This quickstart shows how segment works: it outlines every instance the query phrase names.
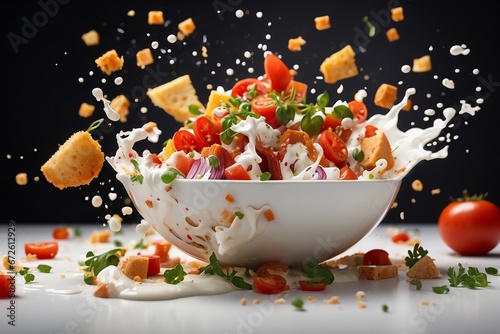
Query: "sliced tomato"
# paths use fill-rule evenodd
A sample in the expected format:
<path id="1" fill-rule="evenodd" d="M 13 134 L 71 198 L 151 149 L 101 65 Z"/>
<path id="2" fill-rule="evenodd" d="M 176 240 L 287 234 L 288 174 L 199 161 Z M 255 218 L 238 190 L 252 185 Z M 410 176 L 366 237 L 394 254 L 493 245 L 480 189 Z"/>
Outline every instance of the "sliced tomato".
<path id="1" fill-rule="evenodd" d="M 273 54 L 268 54 L 264 61 L 264 68 L 266 76 L 271 82 L 271 89 L 277 91 L 278 93 L 285 92 L 290 82 L 291 78 L 290 72 L 288 68 L 285 64 L 280 58 Z"/>
<path id="2" fill-rule="evenodd" d="M 15 296 L 15 276 L 13 275 L 7 275 L 4 274 L 0 275 L 0 299 L 14 298 Z"/>
<path id="3" fill-rule="evenodd" d="M 313 282 L 305 280 L 299 280 L 298 282 L 302 290 L 307 291 L 324 291 L 327 285 L 327 283 L 325 282 Z"/>
<path id="4" fill-rule="evenodd" d="M 26 255 L 30 254 L 38 256 L 37 257 L 37 259 L 51 259 L 55 257 L 58 251 L 58 243 L 56 242 L 43 242 L 39 243 L 29 243 L 25 244 L 25 251 Z"/>
<path id="5" fill-rule="evenodd" d="M 256 114 L 265 118 L 267 123 L 274 128 L 281 126 L 281 125 L 276 116 L 276 112 L 277 106 L 276 101 L 272 98 L 266 95 L 260 95 L 251 101 L 251 105 L 252 109 Z"/>
<path id="6" fill-rule="evenodd" d="M 347 160 L 348 156 L 348 151 L 347 147 L 345 143 L 336 133 L 332 131 L 326 130 L 321 133 L 318 143 L 320 144 L 324 151 L 324 154 L 327 159 L 338 165 L 343 163 Z"/>
<path id="7" fill-rule="evenodd" d="M 392 236 L 392 238 L 391 238 L 393 242 L 398 243 L 406 242 L 406 241 L 410 240 L 409 234 L 405 232 L 401 232 Z"/>
<path id="8" fill-rule="evenodd" d="M 194 130 L 195 136 L 197 140 L 203 147 L 207 147 L 213 144 L 221 144 L 220 138 L 217 132 L 217 130 L 213 124 L 210 119 L 205 116 L 201 116 L 196 119 L 194 126 Z"/>
<path id="9" fill-rule="evenodd" d="M 364 254 L 363 259 L 363 264 L 366 265 L 391 265 L 392 263 L 389 258 L 388 254 L 385 250 L 381 249 L 372 249 Z"/>
<path id="10" fill-rule="evenodd" d="M 199 152 L 203 147 L 193 134 L 187 130 L 181 129 L 174 133 L 173 139 L 174 145 L 177 151 L 183 151 L 186 153 L 193 151 L 193 150 Z"/>
<path id="11" fill-rule="evenodd" d="M 308 86 L 305 83 L 293 80 L 291 80 L 286 90 L 286 97 L 290 96 L 292 92 L 292 89 L 295 90 L 295 96 L 294 101 L 299 102 L 306 100 L 307 94 L 307 90 Z"/>
<path id="12" fill-rule="evenodd" d="M 341 169 L 339 179 L 344 180 L 358 180 L 358 177 L 354 172 L 348 165 L 344 165 Z"/>
<path id="13" fill-rule="evenodd" d="M 329 129 L 334 130 L 339 126 L 341 125 L 341 119 L 338 118 L 330 114 L 327 114 L 324 120 L 322 129 L 324 130 L 328 130 Z"/>
<path id="14" fill-rule="evenodd" d="M 153 163 L 158 165 L 162 163 L 162 161 L 158 155 L 154 153 L 152 155 L 151 153 L 151 158 Z"/>
<path id="15" fill-rule="evenodd" d="M 242 165 L 238 163 L 234 163 L 234 164 L 226 168 L 225 167 L 224 173 L 227 179 L 232 180 L 251 180 L 251 178 L 249 174 Z"/>
<path id="16" fill-rule="evenodd" d="M 365 128 L 365 138 L 367 138 L 371 137 L 375 135 L 378 128 L 372 125 L 367 125 Z"/>
<path id="17" fill-rule="evenodd" d="M 218 133 L 221 133 L 223 131 L 222 122 L 225 117 L 230 113 L 226 111 L 223 113 L 218 115 L 218 113 L 216 112 L 212 112 L 211 115 L 211 120 L 213 125 L 216 129 Z"/>
<path id="18" fill-rule="evenodd" d="M 233 87 L 231 91 L 231 97 L 246 97 L 250 100 L 248 93 L 250 89 L 254 89 L 258 95 L 264 95 L 268 93 L 268 90 L 264 84 L 259 80 L 255 78 L 247 78 L 238 81 Z"/>
<path id="19" fill-rule="evenodd" d="M 156 275 L 160 273 L 160 256 L 156 255 L 147 255 L 148 261 L 147 277 L 155 276 Z"/>
<path id="20" fill-rule="evenodd" d="M 185 175 L 187 175 L 190 169 L 192 164 L 194 161 L 194 159 L 184 155 L 181 153 L 176 156 L 175 161 L 175 168 L 181 172 Z"/>
<path id="21" fill-rule="evenodd" d="M 348 107 L 352 112 L 354 117 L 357 118 L 359 123 L 366 121 L 368 113 L 367 114 L 367 109 L 366 105 L 362 102 L 357 100 L 353 100 L 348 103 Z"/>
<path id="22" fill-rule="evenodd" d="M 54 239 L 60 240 L 64 240 L 69 239 L 70 235 L 71 229 L 67 227 L 55 227 L 52 233 Z"/>
<path id="23" fill-rule="evenodd" d="M 287 285 L 287 281 L 283 276 L 279 275 L 269 275 L 265 276 L 258 276 L 254 278 L 252 287 L 254 291 L 259 293 L 266 294 L 276 294 L 280 293 L 284 291 Z"/>

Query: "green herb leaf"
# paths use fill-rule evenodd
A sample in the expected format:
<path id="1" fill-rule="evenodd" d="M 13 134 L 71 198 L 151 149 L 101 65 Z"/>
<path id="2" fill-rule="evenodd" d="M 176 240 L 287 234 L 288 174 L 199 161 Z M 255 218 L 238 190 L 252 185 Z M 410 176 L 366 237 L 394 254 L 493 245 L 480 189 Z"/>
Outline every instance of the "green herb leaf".
<path id="1" fill-rule="evenodd" d="M 375 26 L 370 22 L 368 17 L 366 15 L 364 18 L 363 16 L 363 21 L 366 25 L 368 29 L 368 36 L 371 37 L 375 36 L 376 30 Z"/>
<path id="2" fill-rule="evenodd" d="M 261 174 L 260 177 L 260 181 L 266 181 L 270 180 L 271 177 L 271 173 L 269 172 L 265 172 Z"/>
<path id="3" fill-rule="evenodd" d="M 115 246 L 118 247 L 122 247 L 123 245 L 123 243 L 121 241 L 117 240 L 115 240 L 114 243 Z"/>
<path id="4" fill-rule="evenodd" d="M 300 298 L 296 298 L 293 302 L 292 300 L 292 304 L 297 310 L 301 311 L 305 311 L 304 307 L 304 303 L 302 299 Z"/>
<path id="5" fill-rule="evenodd" d="M 130 176 L 130 177 L 133 182 L 137 182 L 141 184 L 142 184 L 144 177 L 141 173 L 140 170 L 138 162 L 134 159 L 132 159 L 131 162 L 133 165 L 136 173 Z"/>
<path id="6" fill-rule="evenodd" d="M 90 132 L 96 129 L 103 123 L 104 119 L 105 118 L 100 118 L 102 119 L 99 119 L 93 122 L 86 131 L 86 132 Z"/>
<path id="7" fill-rule="evenodd" d="M 87 252 L 87 258 L 85 261 L 85 265 L 87 265 L 86 271 L 91 273 L 96 276 L 105 268 L 111 265 L 117 266 L 119 262 L 119 258 L 117 254 L 121 254 L 122 257 L 125 253 L 124 249 L 116 248 L 99 255 L 94 255 L 92 251 Z M 86 282 L 84 276 L 84 281 Z"/>
<path id="8" fill-rule="evenodd" d="M 23 275 L 24 279 L 25 279 L 25 283 L 30 283 L 34 281 L 35 277 L 35 275 L 31 273 L 27 273 Z"/>
<path id="9" fill-rule="evenodd" d="M 174 268 L 165 270 L 163 275 L 165 278 L 167 283 L 175 285 L 183 281 L 185 276 L 187 274 L 184 270 L 182 266 L 183 265 L 177 264 Z"/>
<path id="10" fill-rule="evenodd" d="M 500 276 L 499 270 L 497 268 L 491 267 L 486 267 L 485 270 L 486 274 L 494 276 Z"/>
<path id="11" fill-rule="evenodd" d="M 93 273 L 89 272 L 85 272 L 84 275 L 84 282 L 89 285 L 91 285 L 93 282 L 95 277 Z"/>
<path id="12" fill-rule="evenodd" d="M 239 288 L 248 290 L 252 289 L 252 285 L 246 282 L 242 277 L 236 276 L 236 271 L 234 270 L 230 273 L 225 273 L 220 266 L 219 262 L 215 254 L 216 253 L 212 253 L 209 259 L 209 264 L 206 266 L 199 269 L 200 274 L 203 273 L 211 275 L 216 275 L 220 276 L 224 278 L 230 282 L 235 286 Z"/>
<path id="13" fill-rule="evenodd" d="M 39 264 L 37 267 L 38 270 L 43 273 L 49 273 L 52 268 L 51 266 L 43 264 Z"/>
<path id="14" fill-rule="evenodd" d="M 489 285 L 489 281 L 487 279 L 487 274 L 479 271 L 478 267 L 470 267 L 466 270 L 459 262 L 458 267 L 458 274 L 454 267 L 449 267 L 447 271 L 448 279 L 450 286 L 455 287 L 462 285 L 467 287 L 471 289 L 483 287 L 487 287 Z"/>
<path id="15" fill-rule="evenodd" d="M 332 115 L 337 118 L 340 119 L 349 118 L 353 119 L 354 117 L 352 111 L 345 105 L 340 104 L 340 105 L 335 106 L 332 112 Z"/>
<path id="16" fill-rule="evenodd" d="M 331 270 L 320 265 L 318 261 L 315 258 L 311 257 L 305 261 L 305 266 L 301 268 L 302 274 L 308 279 L 307 281 L 311 283 L 318 283 L 323 282 L 328 284 L 328 285 L 333 283 L 335 278 Z"/>
<path id="17" fill-rule="evenodd" d="M 29 268 L 27 267 L 23 267 L 18 273 L 22 276 L 26 275 L 29 271 Z"/>
<path id="18" fill-rule="evenodd" d="M 449 292 L 449 287 L 447 285 L 444 285 L 440 286 L 436 286 L 432 287 L 432 289 L 435 293 L 440 294 L 445 294 Z"/>
<path id="19" fill-rule="evenodd" d="M 382 307 L 382 311 L 386 313 L 390 312 L 389 311 L 389 306 L 387 304 L 383 304 Z"/>
<path id="20" fill-rule="evenodd" d="M 181 172 L 175 168 L 171 168 L 173 167 L 169 168 L 161 175 L 161 181 L 166 184 L 169 184 L 173 182 L 179 175 L 185 178 L 185 175 Z"/>
<path id="21" fill-rule="evenodd" d="M 134 249 L 145 249 L 148 247 L 144 244 L 144 240 L 145 239 L 141 238 L 138 243 L 134 245 Z"/>
<path id="22" fill-rule="evenodd" d="M 357 161 L 360 162 L 363 160 L 364 156 L 364 152 L 361 150 L 357 148 L 355 148 L 352 153 L 353 158 Z"/>
<path id="23" fill-rule="evenodd" d="M 199 115 L 203 114 L 203 113 L 197 105 L 192 104 L 191 103 L 188 107 L 189 112 L 194 115 Z"/>
<path id="24" fill-rule="evenodd" d="M 419 244 L 420 243 L 416 243 L 414 246 L 413 252 L 410 250 L 408 250 L 408 255 L 405 259 L 405 264 L 410 268 L 417 262 L 428 254 L 428 250 L 423 249 Z"/>
<path id="25" fill-rule="evenodd" d="M 329 102 L 329 95 L 326 91 L 319 95 L 318 95 L 316 104 L 318 108 L 319 109 L 324 111 L 325 107 L 328 106 Z"/>
<path id="26" fill-rule="evenodd" d="M 416 290 L 421 290 L 422 286 L 422 282 L 418 279 L 412 279 L 409 283 L 415 286 L 416 286 Z"/>
<path id="27" fill-rule="evenodd" d="M 82 236 L 82 232 L 80 227 L 76 227 L 74 230 L 74 236 L 76 237 L 80 237 Z"/>
<path id="28" fill-rule="evenodd" d="M 235 214 L 240 220 L 243 219 L 244 215 L 243 213 L 239 211 L 235 211 Z"/>
<path id="29" fill-rule="evenodd" d="M 301 129 L 305 132 L 311 137 L 315 136 L 315 135 L 319 134 L 322 128 L 324 120 L 321 116 L 314 116 L 311 114 L 315 111 L 312 109 L 306 113 L 303 117 L 300 125 Z"/>
<path id="30" fill-rule="evenodd" d="M 286 104 L 284 105 L 279 105 L 276 109 L 275 114 L 276 112 L 276 117 L 281 124 L 284 125 L 288 124 L 289 122 L 293 120 L 295 116 L 295 111 L 290 105 Z"/>

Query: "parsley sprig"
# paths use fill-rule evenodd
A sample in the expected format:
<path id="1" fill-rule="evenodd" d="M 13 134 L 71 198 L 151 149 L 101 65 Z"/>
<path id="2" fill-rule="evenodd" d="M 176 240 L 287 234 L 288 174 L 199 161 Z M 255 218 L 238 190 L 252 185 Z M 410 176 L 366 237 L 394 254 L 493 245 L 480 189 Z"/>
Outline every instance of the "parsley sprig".
<path id="1" fill-rule="evenodd" d="M 449 267 L 447 271 L 448 279 L 451 287 L 465 286 L 472 289 L 475 288 L 488 286 L 487 274 L 479 271 L 478 267 L 470 267 L 466 270 L 460 262 L 458 265 L 458 273 L 454 267 Z"/>
<path id="2" fill-rule="evenodd" d="M 405 259 L 405 264 L 410 268 L 421 259 L 427 255 L 428 254 L 428 250 L 426 250 L 421 246 L 417 243 L 414 246 L 413 251 L 409 250 L 408 251 L 408 255 Z"/>
<path id="3" fill-rule="evenodd" d="M 215 254 L 216 253 L 212 253 L 209 259 L 209 264 L 206 266 L 199 269 L 200 274 L 203 273 L 211 275 L 217 275 L 223 277 L 237 288 L 249 290 L 252 289 L 252 285 L 246 282 L 243 277 L 236 275 L 237 271 L 233 269 L 229 269 L 225 272 L 221 267 L 219 262 Z"/>
<path id="4" fill-rule="evenodd" d="M 185 276 L 187 274 L 184 270 L 182 266 L 183 265 L 177 264 L 174 268 L 170 269 L 166 269 L 164 272 L 164 277 L 167 283 L 170 284 L 175 285 L 183 281 Z"/>
<path id="5" fill-rule="evenodd" d="M 331 270 L 320 265 L 316 258 L 311 257 L 305 262 L 305 266 L 301 268 L 302 274 L 307 278 L 307 282 L 314 283 L 325 283 L 329 284 L 333 283 L 335 278 Z"/>
<path id="6" fill-rule="evenodd" d="M 119 262 L 119 256 L 123 256 L 125 253 L 124 249 L 120 248 L 116 248 L 96 256 L 92 251 L 87 252 L 86 257 L 87 258 L 84 263 L 87 267 L 85 270 L 84 279 L 85 283 L 90 284 L 94 281 L 95 277 L 105 268 L 111 265 L 117 266 Z"/>
<path id="7" fill-rule="evenodd" d="M 22 269 L 18 271 L 18 274 L 22 276 L 27 284 L 30 283 L 34 282 L 35 278 L 32 268 L 27 267 L 23 267 Z M 39 264 L 36 268 L 40 272 L 44 273 L 48 273 L 51 271 L 52 267 L 48 265 L 43 264 Z"/>

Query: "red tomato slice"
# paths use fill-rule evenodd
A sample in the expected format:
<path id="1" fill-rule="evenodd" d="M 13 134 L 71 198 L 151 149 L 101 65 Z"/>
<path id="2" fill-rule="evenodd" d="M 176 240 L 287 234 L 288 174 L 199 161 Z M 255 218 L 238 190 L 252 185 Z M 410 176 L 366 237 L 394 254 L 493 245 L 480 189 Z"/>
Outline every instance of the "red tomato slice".
<path id="1" fill-rule="evenodd" d="M 307 84 L 298 81 L 292 80 L 291 80 L 286 90 L 286 94 L 287 100 L 290 95 L 292 91 L 292 87 L 295 91 L 295 96 L 294 101 L 299 102 L 301 102 L 305 100 L 307 96 L 307 88 L 308 88 Z"/>
<path id="2" fill-rule="evenodd" d="M 276 294 L 280 293 L 284 291 L 287 285 L 286 279 L 279 275 L 269 275 L 265 276 L 258 276 L 254 278 L 253 283 L 253 291 L 264 294 Z"/>
<path id="3" fill-rule="evenodd" d="M 183 155 L 179 153 L 176 157 L 175 162 L 175 168 L 181 172 L 185 175 L 187 175 L 190 169 L 192 164 L 194 161 L 194 159 Z"/>
<path id="4" fill-rule="evenodd" d="M 190 132 L 184 129 L 180 129 L 175 133 L 173 137 L 174 145 L 177 151 L 184 151 L 186 154 L 194 150 L 198 152 L 202 150 L 202 145 L 198 142 L 195 136 Z"/>
<path id="5" fill-rule="evenodd" d="M 323 148 L 325 157 L 336 164 L 341 164 L 347 160 L 348 156 L 348 150 L 346 145 L 342 139 L 333 131 L 323 131 L 321 134 L 318 142 L 321 146 Z"/>
<path id="6" fill-rule="evenodd" d="M 358 180 L 358 177 L 354 172 L 349 166 L 346 165 L 342 167 L 340 171 L 340 175 L 339 179 L 344 180 Z"/>
<path id="7" fill-rule="evenodd" d="M 71 230 L 69 229 L 71 228 L 63 227 L 57 227 L 53 230 L 52 234 L 54 239 L 61 240 L 65 240 L 69 238 Z"/>
<path id="8" fill-rule="evenodd" d="M 194 126 L 194 131 L 196 139 L 203 147 L 207 147 L 213 144 L 221 144 L 220 138 L 215 127 L 211 121 L 205 116 L 201 116 L 196 119 Z"/>
<path id="9" fill-rule="evenodd" d="M 152 155 L 151 153 L 151 158 L 153 163 L 156 164 L 162 164 L 162 160 L 160 159 L 158 155 L 153 153 Z"/>
<path id="10" fill-rule="evenodd" d="M 400 232 L 392 236 L 392 241 L 396 243 L 405 242 L 409 240 L 410 238 L 408 234 L 409 233 L 404 232 Z"/>
<path id="11" fill-rule="evenodd" d="M 266 87 L 262 82 L 255 78 L 247 78 L 239 81 L 234 85 L 231 91 L 231 96 L 234 97 L 247 97 L 248 91 L 249 93 L 250 86 L 254 85 L 254 88 L 258 95 L 264 95 L 268 93 L 268 89 Z"/>
<path id="12" fill-rule="evenodd" d="M 372 125 L 367 125 L 365 129 L 365 138 L 368 138 L 373 136 L 376 135 L 376 130 L 377 132 L 378 128 Z"/>
<path id="13" fill-rule="evenodd" d="M 328 130 L 329 129 L 334 130 L 339 126 L 341 125 L 341 119 L 337 118 L 330 114 L 327 114 L 324 120 L 322 129 L 324 130 Z"/>
<path id="14" fill-rule="evenodd" d="M 385 250 L 379 249 L 373 249 L 364 254 L 363 259 L 363 264 L 366 265 L 391 265 L 392 263 L 389 258 L 388 254 Z"/>
<path id="15" fill-rule="evenodd" d="M 157 241 L 153 242 L 153 243 L 155 247 L 154 255 L 158 256 L 159 258 L 160 263 L 164 263 L 168 261 L 169 259 L 169 251 L 171 247 L 171 243 L 165 240 L 163 241 Z"/>
<path id="16" fill-rule="evenodd" d="M 156 275 L 160 273 L 160 256 L 156 255 L 148 255 L 148 264 L 147 277 L 155 276 Z"/>
<path id="17" fill-rule="evenodd" d="M 224 173 L 227 179 L 232 180 L 251 180 L 251 178 L 248 172 L 244 169 L 242 165 L 238 163 L 234 163 L 234 164 L 226 168 L 225 167 Z"/>
<path id="18" fill-rule="evenodd" d="M 58 251 L 58 243 L 56 242 L 43 242 L 39 243 L 29 243 L 25 244 L 25 251 L 26 255 L 31 254 L 36 255 L 38 260 L 39 259 L 51 259 L 55 257 Z"/>
<path id="19" fill-rule="evenodd" d="M 260 95 L 251 101 L 251 105 L 252 109 L 256 114 L 265 118 L 267 123 L 271 125 L 274 128 L 281 126 L 281 125 L 276 116 L 276 112 L 277 106 L 276 101 L 272 98 L 266 95 Z"/>
<path id="20" fill-rule="evenodd" d="M 13 275 L 0 275 L 0 299 L 14 298 L 15 296 L 15 276 Z"/>
<path id="21" fill-rule="evenodd" d="M 348 107 L 352 112 L 354 117 L 357 118 L 359 123 L 366 121 L 367 117 L 367 108 L 365 104 L 363 102 L 355 100 L 353 100 L 348 103 Z"/>
<path id="22" fill-rule="evenodd" d="M 327 283 L 325 282 L 312 282 L 304 280 L 299 280 L 299 282 L 298 282 L 302 290 L 307 291 L 324 291 L 327 285 Z"/>
<path id="23" fill-rule="evenodd" d="M 264 68 L 266 76 L 270 79 L 271 85 L 271 89 L 277 91 L 278 93 L 285 92 L 290 82 L 291 78 L 290 72 L 288 68 L 283 61 L 273 54 L 268 54 L 264 61 Z"/>

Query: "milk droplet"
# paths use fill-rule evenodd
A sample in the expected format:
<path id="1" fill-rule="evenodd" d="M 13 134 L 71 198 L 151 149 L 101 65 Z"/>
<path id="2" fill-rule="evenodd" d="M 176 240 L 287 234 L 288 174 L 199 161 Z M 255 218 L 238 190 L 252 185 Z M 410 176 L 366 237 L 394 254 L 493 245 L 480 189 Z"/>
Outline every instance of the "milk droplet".
<path id="1" fill-rule="evenodd" d="M 122 211 L 122 214 L 125 215 L 129 215 L 133 213 L 133 209 L 129 206 L 124 206 L 121 211 Z"/>
<path id="2" fill-rule="evenodd" d="M 235 15 L 237 18 L 241 18 L 245 15 L 244 14 L 243 10 L 239 10 L 241 9 L 237 10 L 235 13 Z"/>
<path id="3" fill-rule="evenodd" d="M 113 121 L 117 121 L 120 119 L 120 115 L 116 112 L 110 107 L 110 101 L 105 98 L 104 97 L 103 91 L 99 88 L 94 88 L 92 91 L 93 96 L 95 97 L 97 101 L 102 101 L 103 103 L 104 110 L 108 118 Z"/>
<path id="4" fill-rule="evenodd" d="M 460 45 L 455 45 L 450 48 L 450 54 L 454 56 L 461 55 L 467 55 L 470 53 L 470 49 L 467 49 L 466 45 L 464 44 Z"/>
<path id="5" fill-rule="evenodd" d="M 249 51 L 245 51 L 244 56 L 244 57 L 249 59 L 250 57 L 251 59 L 252 53 Z"/>
<path id="6" fill-rule="evenodd" d="M 97 208 L 98 206 L 99 208 L 102 204 L 102 198 L 99 196 L 97 195 L 93 197 L 91 201 L 92 205 Z"/>
<path id="7" fill-rule="evenodd" d="M 424 114 L 428 116 L 434 116 L 435 114 L 435 110 L 431 109 L 428 109 L 424 111 Z"/>
<path id="8" fill-rule="evenodd" d="M 445 87 L 450 89 L 454 89 L 455 87 L 454 81 L 446 78 L 442 80 L 443 87 L 444 85 Z"/>
<path id="9" fill-rule="evenodd" d="M 167 40 L 168 42 L 173 44 L 174 43 L 177 41 L 177 37 L 175 35 L 171 34 L 167 37 Z"/>
<path id="10" fill-rule="evenodd" d="M 262 18 L 263 17 L 263 13 L 260 11 L 256 13 L 256 17 L 258 18 Z"/>
<path id="11" fill-rule="evenodd" d="M 84 82 L 84 80 L 81 76 L 78 80 L 80 83 Z"/>
<path id="12" fill-rule="evenodd" d="M 147 232 L 148 232 L 151 227 L 151 224 L 143 219 L 142 219 L 140 223 L 136 226 L 136 231 L 139 235 L 144 236 L 145 236 Z"/>
<path id="13" fill-rule="evenodd" d="M 116 232 L 120 231 L 121 227 L 121 222 L 113 217 L 112 217 L 108 220 L 108 224 L 111 231 Z"/>
<path id="14" fill-rule="evenodd" d="M 159 45 L 160 44 L 156 41 L 154 41 L 151 43 L 151 47 L 154 49 L 157 49 Z"/>
<path id="15" fill-rule="evenodd" d="M 403 73 L 407 73 L 411 72 L 411 66 L 407 65 L 403 65 L 401 68 L 401 70 Z"/>
<path id="16" fill-rule="evenodd" d="M 234 70 L 230 68 L 229 67 L 226 71 L 226 74 L 232 76 L 234 74 Z"/>
<path id="17" fill-rule="evenodd" d="M 108 198 L 112 201 L 116 200 L 117 196 L 117 194 L 115 193 L 110 192 L 108 195 Z"/>
<path id="18" fill-rule="evenodd" d="M 337 90 L 337 93 L 340 94 L 343 92 L 344 86 L 341 84 L 340 84 Z"/>
<path id="19" fill-rule="evenodd" d="M 122 77 L 118 77 L 114 79 L 114 83 L 117 85 L 121 85 L 123 83 L 123 79 Z"/>

